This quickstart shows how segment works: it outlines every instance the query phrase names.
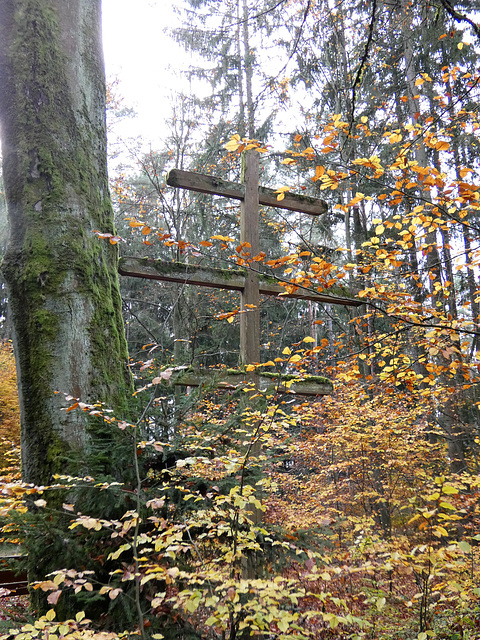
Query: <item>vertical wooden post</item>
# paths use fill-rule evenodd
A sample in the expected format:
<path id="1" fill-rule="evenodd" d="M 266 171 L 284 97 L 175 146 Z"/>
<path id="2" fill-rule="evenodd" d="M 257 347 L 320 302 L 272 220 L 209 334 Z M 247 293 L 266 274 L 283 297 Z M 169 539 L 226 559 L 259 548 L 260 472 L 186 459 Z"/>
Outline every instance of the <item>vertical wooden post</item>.
<path id="1" fill-rule="evenodd" d="M 259 280 L 257 272 L 249 268 L 241 298 L 240 333 L 240 359 L 242 365 L 252 364 L 260 361 L 260 305 Z M 259 178 L 259 169 L 258 152 L 249 150 L 242 155 L 242 181 L 245 185 L 245 196 L 241 204 L 240 223 L 240 232 L 241 242 L 247 242 L 251 245 L 248 250 L 251 258 L 259 254 L 259 198 L 258 194 Z M 255 269 L 257 262 L 251 265 Z"/>
<path id="2" fill-rule="evenodd" d="M 241 297 L 240 334 L 240 357 L 242 366 L 260 362 L 260 307 L 259 278 L 256 269 L 257 262 L 253 262 L 249 267 Z M 251 258 L 259 254 L 259 198 L 258 194 L 259 178 L 259 165 L 258 154 L 255 150 L 242 154 L 242 181 L 245 185 L 245 196 L 241 206 L 240 220 L 241 242 L 247 242 L 251 245 L 248 250 Z M 256 458 L 261 454 L 261 447 L 256 432 L 259 425 L 255 424 L 253 428 L 252 436 L 257 438 L 251 449 L 251 457 Z M 251 514 L 254 524 L 259 525 L 262 519 L 262 513 L 260 509 L 254 508 Z M 255 578 L 254 562 L 252 558 L 246 570 L 246 577 Z M 258 390 L 258 375 L 254 373 L 250 375 L 254 386 Z"/>

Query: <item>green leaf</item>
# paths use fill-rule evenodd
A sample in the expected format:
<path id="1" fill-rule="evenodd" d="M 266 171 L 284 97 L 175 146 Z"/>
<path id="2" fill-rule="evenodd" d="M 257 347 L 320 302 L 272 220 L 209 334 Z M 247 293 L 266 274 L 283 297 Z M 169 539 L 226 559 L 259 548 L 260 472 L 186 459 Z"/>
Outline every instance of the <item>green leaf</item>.
<path id="1" fill-rule="evenodd" d="M 289 626 L 289 624 L 287 620 L 286 619 L 282 619 L 277 622 L 277 625 L 280 631 L 285 632 L 288 630 Z"/>

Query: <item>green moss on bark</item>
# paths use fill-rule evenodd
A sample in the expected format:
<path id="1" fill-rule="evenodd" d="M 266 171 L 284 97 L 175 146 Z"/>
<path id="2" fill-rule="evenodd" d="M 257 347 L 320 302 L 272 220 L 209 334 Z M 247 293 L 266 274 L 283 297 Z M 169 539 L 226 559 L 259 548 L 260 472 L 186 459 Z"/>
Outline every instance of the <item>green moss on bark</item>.
<path id="1" fill-rule="evenodd" d="M 100 0 L 77 0 L 74 4 L 60 0 L 5 0 L 0 10 L 0 80 L 2 87 L 0 102 L 5 184 L 11 227 L 11 237 L 3 267 L 8 287 L 14 327 L 22 412 L 24 475 L 29 482 L 47 483 L 60 461 L 69 457 L 72 450 L 88 456 L 92 439 L 116 440 L 111 426 L 89 423 L 88 415 L 78 412 L 60 411 L 66 403 L 64 392 L 88 402 L 103 401 L 121 417 L 125 417 L 132 387 L 122 321 L 118 279 L 116 247 L 98 240 L 92 230 L 113 231 L 113 214 L 109 198 L 106 165 L 104 106 L 104 82 L 100 44 Z M 104 471 L 114 471 L 113 462 Z"/>

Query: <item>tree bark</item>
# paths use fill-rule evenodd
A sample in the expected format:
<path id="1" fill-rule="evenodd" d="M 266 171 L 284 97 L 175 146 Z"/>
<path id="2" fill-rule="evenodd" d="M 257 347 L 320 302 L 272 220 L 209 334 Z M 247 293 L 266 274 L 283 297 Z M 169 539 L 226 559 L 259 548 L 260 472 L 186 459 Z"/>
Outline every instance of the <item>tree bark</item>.
<path id="1" fill-rule="evenodd" d="M 86 457 L 97 444 L 104 446 L 103 471 L 112 472 L 114 465 L 111 446 L 115 428 L 101 422 L 93 426 L 90 416 L 81 411 L 61 411 L 67 404 L 63 392 L 87 402 L 103 401 L 122 418 L 131 389 L 118 283 L 116 247 L 96 238 L 94 230 L 113 234 L 113 216 L 108 187 L 106 161 L 105 84 L 101 38 L 100 0 L 2 0 L 0 7 L 0 112 L 4 178 L 11 234 L 2 267 L 7 285 L 14 332 L 22 422 L 23 474 L 25 481 L 40 484 L 50 482 L 51 474 L 64 468 L 65 455 L 73 450 Z"/>

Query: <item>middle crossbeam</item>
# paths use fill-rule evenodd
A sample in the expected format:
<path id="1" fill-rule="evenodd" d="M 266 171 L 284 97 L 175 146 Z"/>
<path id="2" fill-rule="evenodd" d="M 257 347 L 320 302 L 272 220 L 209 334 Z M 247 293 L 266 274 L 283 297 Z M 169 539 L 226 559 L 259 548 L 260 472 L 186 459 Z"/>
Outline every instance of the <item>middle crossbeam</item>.
<path id="1" fill-rule="evenodd" d="M 119 262 L 119 275 L 141 278 L 236 291 L 243 292 L 248 269 L 220 269 L 176 262 L 170 262 L 146 258 L 122 257 Z M 276 296 L 308 300 L 315 302 L 355 307 L 360 306 L 364 302 L 358 298 L 326 293 L 314 292 L 290 282 L 260 273 L 258 275 L 259 291 L 260 295 Z"/>

